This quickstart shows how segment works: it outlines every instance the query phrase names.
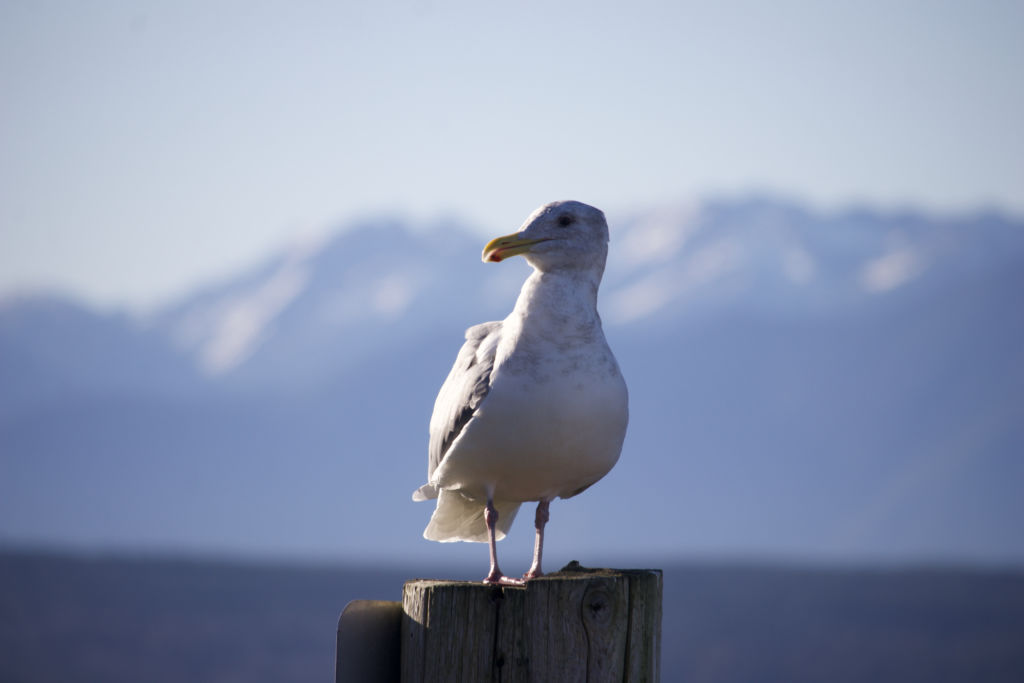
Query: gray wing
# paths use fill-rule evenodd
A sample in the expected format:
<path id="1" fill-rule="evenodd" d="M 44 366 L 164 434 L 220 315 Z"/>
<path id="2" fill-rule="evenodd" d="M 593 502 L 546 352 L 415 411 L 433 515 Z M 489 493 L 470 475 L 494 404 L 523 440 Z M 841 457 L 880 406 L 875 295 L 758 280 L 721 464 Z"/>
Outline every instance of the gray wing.
<path id="1" fill-rule="evenodd" d="M 441 388 L 436 400 L 430 423 L 428 482 L 446 454 L 451 445 L 470 421 L 490 389 L 490 379 L 494 364 L 496 350 L 502 327 L 502 322 L 488 322 L 471 327 L 466 332 L 466 339 L 447 378 Z M 414 499 L 421 500 L 437 497 L 437 492 L 429 482 L 414 494 Z"/>

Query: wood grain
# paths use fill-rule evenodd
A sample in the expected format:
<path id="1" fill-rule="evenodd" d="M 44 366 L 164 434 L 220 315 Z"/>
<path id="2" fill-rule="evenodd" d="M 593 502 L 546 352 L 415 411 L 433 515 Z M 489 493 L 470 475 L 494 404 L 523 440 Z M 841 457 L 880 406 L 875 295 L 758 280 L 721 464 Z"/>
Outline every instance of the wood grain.
<path id="1" fill-rule="evenodd" d="M 590 570 L 573 563 L 560 572 L 529 581 L 524 587 L 499 587 L 476 583 L 419 579 L 406 582 L 403 595 L 401 670 L 403 683 L 432 683 L 463 681 L 514 683 L 558 681 L 568 683 L 626 682 L 631 683 L 659 681 L 662 577 L 660 570 Z"/>

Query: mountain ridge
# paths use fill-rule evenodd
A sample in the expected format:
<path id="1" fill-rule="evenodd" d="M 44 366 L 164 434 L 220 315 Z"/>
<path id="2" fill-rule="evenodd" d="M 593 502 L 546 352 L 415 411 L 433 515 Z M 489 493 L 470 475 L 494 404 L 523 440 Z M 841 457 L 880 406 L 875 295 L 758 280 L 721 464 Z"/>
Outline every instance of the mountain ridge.
<path id="1" fill-rule="evenodd" d="M 609 537 L 622 552 L 753 553 L 864 557 L 1024 558 L 1014 523 L 1024 516 L 1015 492 L 1023 485 L 1024 407 L 1024 320 L 1016 300 L 1024 287 L 1024 222 L 991 212 L 941 218 L 912 212 L 813 212 L 793 202 L 747 199 L 655 208 L 613 221 L 609 263 L 598 306 L 631 389 L 632 423 L 620 465 L 587 495 L 553 508 L 552 548 L 595 553 Z M 423 476 L 429 408 L 469 325 L 505 317 L 529 268 L 519 260 L 497 266 L 479 262 L 480 239 L 461 226 L 414 229 L 397 219 L 380 219 L 292 248 L 141 319 L 52 305 L 42 313 L 25 300 L 0 307 L 0 537 L 56 542 L 78 539 L 129 546 L 144 542 L 300 553 L 359 547 L 368 553 L 441 556 L 449 550 L 417 541 L 429 510 L 406 501 Z M 622 499 L 638 505 L 629 515 L 615 514 Z"/>

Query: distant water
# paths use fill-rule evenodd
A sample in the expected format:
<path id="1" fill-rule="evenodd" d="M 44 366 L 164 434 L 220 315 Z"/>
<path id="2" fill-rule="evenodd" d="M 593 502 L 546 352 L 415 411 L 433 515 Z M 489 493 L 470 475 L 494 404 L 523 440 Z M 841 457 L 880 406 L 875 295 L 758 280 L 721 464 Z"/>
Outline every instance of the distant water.
<path id="1" fill-rule="evenodd" d="M 393 567 L 315 566 L 185 559 L 47 554 L 0 550 L 0 681 L 210 682 L 304 682 L 333 680 L 335 633 L 340 610 L 353 598 L 400 599 L 402 582 L 417 576 Z M 663 682 L 816 681 L 971 682 L 1024 680 L 1024 571 L 951 568 L 872 569 L 691 564 L 664 566 Z M 435 569 L 434 576 L 471 578 Z"/>

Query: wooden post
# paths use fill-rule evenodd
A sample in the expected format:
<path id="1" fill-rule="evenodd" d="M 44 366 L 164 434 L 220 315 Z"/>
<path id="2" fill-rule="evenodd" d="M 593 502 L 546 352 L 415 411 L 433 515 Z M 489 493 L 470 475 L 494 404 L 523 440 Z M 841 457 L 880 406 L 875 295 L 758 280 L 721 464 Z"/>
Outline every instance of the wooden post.
<path id="1" fill-rule="evenodd" d="M 660 673 L 660 654 L 662 579 L 661 570 L 590 570 L 573 563 L 557 573 L 529 581 L 524 587 L 499 587 L 476 583 L 412 579 L 404 585 L 401 637 L 401 683 L 440 683 L 444 681 L 598 683 L 657 683 Z"/>
<path id="2" fill-rule="evenodd" d="M 336 683 L 400 683 L 400 639 L 402 615 L 401 603 L 393 601 L 353 600 L 344 609 L 339 620 L 337 636 L 336 667 Z"/>

